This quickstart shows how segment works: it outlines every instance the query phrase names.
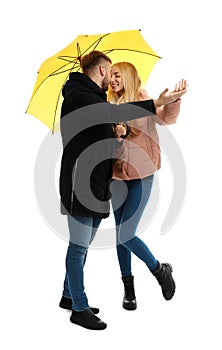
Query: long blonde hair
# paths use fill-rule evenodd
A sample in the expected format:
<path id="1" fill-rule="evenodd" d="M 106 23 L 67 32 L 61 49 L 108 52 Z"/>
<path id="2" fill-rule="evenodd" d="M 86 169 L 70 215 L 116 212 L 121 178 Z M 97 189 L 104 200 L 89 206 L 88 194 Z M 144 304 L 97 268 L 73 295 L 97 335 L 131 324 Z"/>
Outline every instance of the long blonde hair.
<path id="1" fill-rule="evenodd" d="M 136 69 L 134 65 L 128 62 L 119 62 L 111 66 L 117 68 L 120 73 L 123 84 L 123 91 L 121 96 L 114 92 L 112 90 L 109 86 L 107 97 L 109 102 L 119 104 L 128 102 L 139 101 L 141 93 L 141 80 Z M 131 136 L 136 136 L 142 131 L 136 128 L 136 125 L 138 128 L 141 124 L 140 120 L 135 121 L 129 122 L 130 126 L 130 132 Z"/>

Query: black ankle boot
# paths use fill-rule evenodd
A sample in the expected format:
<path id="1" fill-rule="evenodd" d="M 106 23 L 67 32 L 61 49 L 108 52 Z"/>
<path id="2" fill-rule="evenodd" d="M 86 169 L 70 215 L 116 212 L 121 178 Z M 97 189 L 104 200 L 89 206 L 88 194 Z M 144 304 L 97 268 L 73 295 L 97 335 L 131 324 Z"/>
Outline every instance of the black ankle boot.
<path id="1" fill-rule="evenodd" d="M 158 282 L 162 289 L 162 293 L 165 299 L 168 300 L 172 299 L 173 296 L 175 292 L 176 287 L 175 282 L 172 276 L 172 267 L 171 265 L 167 263 L 162 263 L 164 264 L 157 263 L 159 264 L 156 270 L 150 272 L 152 272 L 152 273 L 156 278 Z"/>
<path id="2" fill-rule="evenodd" d="M 123 303 L 122 305 L 124 309 L 129 310 L 135 310 L 137 307 L 136 299 L 135 295 L 134 284 L 134 276 L 130 275 L 128 276 L 122 276 L 122 280 L 124 284 L 124 294 Z"/>
<path id="3" fill-rule="evenodd" d="M 72 300 L 69 298 L 65 298 L 67 297 L 62 296 L 61 300 L 59 304 L 60 307 L 64 309 L 72 311 Z M 99 313 L 99 309 L 94 307 L 90 307 L 90 308 L 94 314 L 98 314 Z"/>
<path id="4" fill-rule="evenodd" d="M 71 322 L 78 325 L 88 329 L 95 330 L 102 330 L 106 328 L 107 326 L 107 324 L 105 323 L 94 314 L 90 308 L 87 309 L 82 311 L 74 311 L 73 309 L 70 319 Z"/>

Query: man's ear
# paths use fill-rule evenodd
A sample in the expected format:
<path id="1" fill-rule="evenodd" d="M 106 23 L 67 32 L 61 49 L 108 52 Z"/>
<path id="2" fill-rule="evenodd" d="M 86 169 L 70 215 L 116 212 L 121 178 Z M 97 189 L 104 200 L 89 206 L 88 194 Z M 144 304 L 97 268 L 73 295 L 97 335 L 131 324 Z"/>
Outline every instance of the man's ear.
<path id="1" fill-rule="evenodd" d="M 105 76 L 106 72 L 105 67 L 103 65 L 99 65 L 99 71 L 101 75 L 101 76 Z"/>

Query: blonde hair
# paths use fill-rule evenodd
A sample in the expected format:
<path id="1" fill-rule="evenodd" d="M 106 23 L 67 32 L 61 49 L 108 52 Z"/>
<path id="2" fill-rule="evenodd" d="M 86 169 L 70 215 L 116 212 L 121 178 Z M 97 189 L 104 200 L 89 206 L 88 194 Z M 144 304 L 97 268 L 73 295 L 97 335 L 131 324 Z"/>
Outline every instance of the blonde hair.
<path id="1" fill-rule="evenodd" d="M 118 104 L 136 101 L 140 100 L 141 92 L 141 80 L 136 69 L 134 65 L 128 62 L 119 62 L 111 66 L 117 68 L 120 73 L 123 84 L 123 90 L 121 96 L 114 92 L 112 90 L 109 86 L 107 97 L 109 102 Z M 136 121 L 129 122 L 130 126 L 130 132 L 131 136 L 137 136 L 141 131 L 134 126 L 140 127 L 141 123 L 138 119 L 137 123 Z"/>

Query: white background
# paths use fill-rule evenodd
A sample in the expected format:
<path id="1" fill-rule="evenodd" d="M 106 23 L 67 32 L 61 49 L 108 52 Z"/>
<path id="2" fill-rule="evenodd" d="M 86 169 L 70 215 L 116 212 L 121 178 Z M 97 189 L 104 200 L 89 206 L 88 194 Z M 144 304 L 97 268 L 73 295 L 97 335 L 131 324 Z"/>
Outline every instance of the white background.
<path id="1" fill-rule="evenodd" d="M 21 0 L 7 3 L 1 11 L 1 129 L 1 242 L 0 246 L 1 272 L 1 305 L 0 309 L 1 325 L 1 349 L 66 349 L 70 348 L 113 349 L 165 349 L 169 350 L 202 349 L 221 349 L 220 325 L 221 313 L 221 246 L 219 242 L 221 234 L 221 171 L 219 167 L 221 160 L 221 49 L 221 13 L 218 0 L 206 1 L 180 2 L 175 0 L 161 1 L 115 1 L 51 1 L 37 2 Z M 69 318 L 70 314 L 58 307 L 61 294 L 65 268 L 64 264 L 67 242 L 56 235 L 42 218 L 36 203 L 33 184 L 35 160 L 41 143 L 48 132 L 47 128 L 35 118 L 25 113 L 37 75 L 40 63 L 67 45 L 79 34 L 95 34 L 130 29 L 142 29 L 142 34 L 153 49 L 163 57 L 155 66 L 147 85 L 148 93 L 155 98 L 166 87 L 171 87 L 178 79 L 187 78 L 189 85 L 187 95 L 183 98 L 180 116 L 177 124 L 170 127 L 183 153 L 187 169 L 188 185 L 185 205 L 176 223 L 166 235 L 160 235 L 160 227 L 171 197 L 172 184 L 167 163 L 163 158 L 163 166 L 159 173 L 161 189 L 161 199 L 159 210 L 150 226 L 141 236 L 159 260 L 172 262 L 177 289 L 174 299 L 168 303 L 163 299 L 158 285 L 142 262 L 133 256 L 133 269 L 138 306 L 135 312 L 127 312 L 121 308 L 123 289 L 115 249 L 90 249 L 85 272 L 85 285 L 90 304 L 100 307 L 100 317 L 109 324 L 106 330 L 98 332 L 83 329 L 70 323 Z"/>

